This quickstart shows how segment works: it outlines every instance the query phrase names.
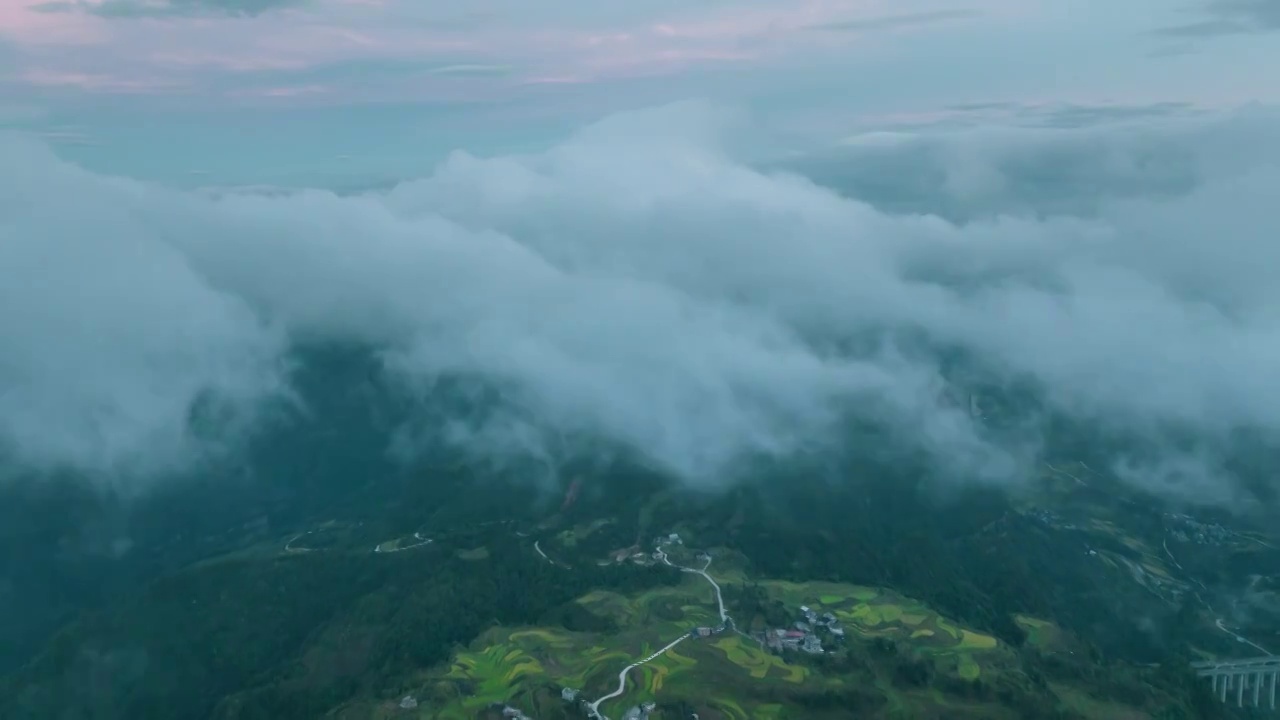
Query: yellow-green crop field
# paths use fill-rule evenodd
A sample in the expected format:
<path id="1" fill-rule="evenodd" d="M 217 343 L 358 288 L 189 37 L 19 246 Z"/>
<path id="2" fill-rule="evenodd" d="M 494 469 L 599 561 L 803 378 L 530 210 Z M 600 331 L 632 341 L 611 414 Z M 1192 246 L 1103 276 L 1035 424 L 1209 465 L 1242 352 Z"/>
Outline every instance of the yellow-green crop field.
<path id="1" fill-rule="evenodd" d="M 905 644 L 924 655 L 933 657 L 940 670 L 952 672 L 967 680 L 977 679 L 982 673 L 982 659 L 986 656 L 1001 662 L 1007 654 L 994 637 L 961 627 L 919 602 L 884 589 L 831 583 L 794 583 L 779 581 L 766 581 L 761 584 L 772 597 L 793 608 L 807 606 L 819 614 L 829 612 L 838 618 L 847 633 L 864 639 L 884 638 Z"/>
<path id="2" fill-rule="evenodd" d="M 405 712 L 385 700 L 370 717 L 407 717 L 470 720 L 492 703 L 510 703 L 535 716 L 559 701 L 559 687 L 577 687 L 588 700 L 608 693 L 616 687 L 618 671 L 697 626 L 718 624 L 710 589 L 702 579 L 692 575 L 682 585 L 630 595 L 595 590 L 576 601 L 593 613 L 612 619 L 620 629 L 617 633 L 579 633 L 556 627 L 493 628 L 442 667 L 425 670 L 405 692 L 424 699 L 418 710 Z M 651 662 L 630 670 L 625 694 L 600 706 L 605 715 L 619 718 L 628 708 L 644 701 L 687 700 L 728 720 L 786 720 L 811 717 L 784 700 L 790 692 L 822 692 L 852 687 L 867 680 L 824 674 L 817 668 L 765 651 L 755 639 L 735 634 L 725 634 L 706 639 L 688 638 Z M 802 604 L 838 616 L 853 641 L 885 636 L 934 661 L 939 669 L 969 680 L 980 678 L 989 662 L 999 667 L 1008 653 L 994 638 L 957 625 L 918 602 L 889 591 L 851 585 L 765 581 L 760 584 L 772 596 L 796 608 Z M 923 691 L 916 698 L 875 680 L 874 684 L 892 695 L 889 705 L 902 713 L 936 705 L 939 701 Z"/>

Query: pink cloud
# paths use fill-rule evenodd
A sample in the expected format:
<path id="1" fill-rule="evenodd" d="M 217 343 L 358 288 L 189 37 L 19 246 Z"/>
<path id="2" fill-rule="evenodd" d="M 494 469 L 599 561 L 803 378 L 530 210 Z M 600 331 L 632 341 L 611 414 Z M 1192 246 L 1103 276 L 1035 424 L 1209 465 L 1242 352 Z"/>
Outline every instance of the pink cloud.
<path id="1" fill-rule="evenodd" d="M 810 0 L 806 2 L 793 0 L 793 2 L 753 8 L 747 7 L 737 11 L 691 16 L 685 19 L 661 22 L 650 25 L 648 31 L 654 35 L 666 38 L 700 41 L 736 41 L 769 38 L 795 37 L 799 32 L 805 43 L 825 42 L 826 38 L 809 32 L 814 27 L 835 22 L 869 18 L 895 12 L 896 4 L 877 0 Z"/>
<path id="2" fill-rule="evenodd" d="M 534 76 L 526 78 L 523 83 L 529 85 L 566 85 L 581 84 L 590 82 L 591 78 L 585 76 L 563 75 L 550 75 L 548 76 Z"/>
<path id="3" fill-rule="evenodd" d="M 45 0 L 0 0 L 0 37 L 19 45 L 84 45 L 107 42 L 110 37 L 109 29 L 101 18 L 78 14 L 42 12 L 34 9 Z"/>
<path id="4" fill-rule="evenodd" d="M 42 0 L 0 0 L 0 35 L 17 45 L 26 83 L 108 91 L 113 88 L 206 87 L 225 76 L 232 84 L 251 74 L 275 73 L 274 80 L 262 81 L 275 88 L 307 87 L 311 81 L 291 83 L 283 75 L 349 62 L 391 62 L 497 65 L 514 68 L 515 77 L 470 77 L 467 81 L 478 97 L 503 87 L 595 82 L 674 74 L 704 66 L 764 64 L 785 56 L 848 44 L 848 39 L 807 30 L 813 25 L 883 14 L 899 6 L 886 0 L 747 0 L 731 8 L 704 10 L 686 8 L 671 12 L 632 10 L 630 19 L 568 26 L 534 5 L 510 4 L 507 16 L 494 11 L 465 29 L 449 22 L 457 19 L 412 0 L 316 0 L 316 5 L 253 17 L 217 17 L 111 20 L 73 12 L 39 12 L 31 8 Z M 421 79 L 403 80 L 405 92 L 421 92 Z M 459 86 L 436 83 L 429 86 L 457 93 Z M 342 93 L 335 81 L 325 92 Z M 395 81 L 372 76 L 368 83 Z"/>
<path id="5" fill-rule="evenodd" d="M 224 70 L 231 72 L 256 72 L 272 70 L 296 70 L 309 67 L 309 63 L 304 59 L 264 55 L 249 55 L 234 53 L 213 52 L 200 50 L 159 50 L 148 54 L 148 60 L 155 64 L 171 68 L 210 68 Z"/>
<path id="6" fill-rule="evenodd" d="M 298 86 L 285 86 L 250 89 L 234 93 L 234 95 L 242 97 L 280 98 L 292 98 L 330 94 L 334 89 L 330 87 L 318 84 L 310 84 Z"/>
<path id="7" fill-rule="evenodd" d="M 100 93 L 105 92 L 127 94 L 141 94 L 161 92 L 180 88 L 182 84 L 175 81 L 158 78 L 122 77 L 103 73 L 69 72 L 41 69 L 37 68 L 25 71 L 18 76 L 20 80 L 32 85 L 46 87 L 75 88 L 83 91 Z"/>

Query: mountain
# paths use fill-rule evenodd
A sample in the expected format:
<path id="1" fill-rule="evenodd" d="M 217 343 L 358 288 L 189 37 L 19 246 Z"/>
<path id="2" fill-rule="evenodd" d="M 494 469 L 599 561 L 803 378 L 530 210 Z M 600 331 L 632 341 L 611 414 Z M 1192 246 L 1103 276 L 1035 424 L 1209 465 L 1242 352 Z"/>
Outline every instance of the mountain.
<path id="1" fill-rule="evenodd" d="M 319 347 L 299 354 L 294 379 L 298 402 L 280 406 L 245 445 L 141 496 L 87 487 L 82 478 L 31 478 L 6 484 L 3 551 L 16 579 L 5 588 L 0 718 L 463 718 L 498 717 L 507 705 L 534 718 L 586 717 L 580 702 L 611 694 L 624 667 L 649 656 L 598 709 L 615 720 L 633 707 L 653 718 L 971 717 L 976 718 L 1212 718 L 1230 712 L 1188 668 L 1192 659 L 1255 655 L 1280 645 L 1280 622 L 1271 577 L 1280 574 L 1280 555 L 1265 523 L 1245 515 L 1176 508 L 1116 479 L 1107 460 L 1129 441 L 1058 421 L 1032 474 L 1016 487 L 965 483 L 885 439 L 883 428 L 852 422 L 842 449 L 753 461 L 738 481 L 713 488 L 692 486 L 597 438 L 562 438 L 531 453 L 495 455 L 457 441 L 456 427 L 481 428 L 508 405 L 501 389 L 457 376 L 414 395 L 383 374 L 378 356 L 357 347 Z M 975 392 L 989 432 L 1002 437 L 1018 431 L 1035 389 L 987 387 L 973 380 L 957 397 Z M 824 652 L 788 648 L 770 633 L 787 628 L 814 635 Z M 807 622 L 802 606 L 832 617 L 842 635 Z M 719 614 L 712 584 L 721 589 L 727 623 Z"/>

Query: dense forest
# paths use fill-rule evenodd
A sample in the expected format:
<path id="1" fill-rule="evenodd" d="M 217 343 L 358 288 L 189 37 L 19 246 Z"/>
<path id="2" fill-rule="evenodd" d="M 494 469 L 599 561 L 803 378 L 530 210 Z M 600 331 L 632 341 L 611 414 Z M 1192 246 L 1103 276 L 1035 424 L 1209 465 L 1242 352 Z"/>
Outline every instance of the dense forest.
<path id="1" fill-rule="evenodd" d="M 456 645 L 467 643 L 487 627 L 545 622 L 583 630 L 608 631 L 597 619 L 570 601 L 597 586 L 633 590 L 678 580 L 669 573 L 630 566 L 598 568 L 567 574 L 532 556 L 507 533 L 489 537 L 486 557 L 479 561 L 460 558 L 448 541 L 421 552 L 373 557 L 371 553 L 319 552 L 270 559 L 224 560 L 167 576 L 108 611 L 90 614 L 57 636 L 37 661 L 9 681 L 0 715 L 9 718 L 83 717 L 144 719 L 173 717 L 174 708 L 182 708 L 184 717 L 271 718 L 316 716 L 358 692 L 377 692 L 409 671 L 446 661 Z"/>
<path id="2" fill-rule="evenodd" d="M 607 633 L 607 623 L 571 601 L 592 589 L 636 590 L 678 581 L 670 572 L 630 565 L 597 567 L 596 559 L 678 526 L 694 529 L 701 546 L 731 548 L 745 557 L 749 576 L 803 581 L 824 580 L 893 588 L 1020 650 L 1026 671 L 1021 681 L 951 687 L 899 648 L 865 648 L 867 655 L 825 658 L 830 671 L 856 675 L 867 662 L 893 665 L 895 684 L 935 684 L 944 692 L 1025 705 L 1025 717 L 1053 717 L 1046 683 L 1056 679 L 1084 683 L 1101 696 L 1153 707 L 1167 717 L 1212 717 L 1225 711 L 1186 670 L 1195 606 L 1156 607 L 1136 589 L 1108 584 L 1091 572 L 1082 549 L 1012 510 L 1011 495 L 998 489 L 948 484 L 920 459 L 884 443 L 873 428 L 856 430 L 841 453 L 752 463 L 744 481 L 717 491 L 688 490 L 626 452 L 588 439 L 560 438 L 556 457 L 479 457 L 429 431 L 460 420 L 480 427 L 504 400 L 496 389 L 458 380 L 411 392 L 387 379 L 375 358 L 355 348 L 329 348 L 309 354 L 294 371 L 301 404 L 280 407 L 232 460 L 225 456 L 140 498 L 94 488 L 76 480 L 6 483 L 0 509 L 0 557 L 12 570 L 0 596 L 12 610 L 0 622 L 0 717 L 114 720 L 181 717 L 268 718 L 316 716 L 354 696 L 392 693 L 406 674 L 440 663 L 491 626 L 539 623 Z M 556 515 L 559 527 L 608 518 L 577 550 L 572 574 L 539 559 L 516 532 Z M 1049 618 L 1081 639 L 1083 656 L 1073 659 L 1042 657 L 1026 649 L 1016 613 Z M 281 554 L 284 538 L 332 520 L 345 529 L 317 553 Z M 1063 426 L 1049 451 L 1064 456 L 1110 452 L 1079 427 Z M 436 543 L 418 552 L 373 556 L 374 543 L 421 530 L 428 531 Z M 791 698 L 820 712 L 837 704 L 876 707 L 879 695 Z M 729 591 L 748 612 L 770 612 L 746 585 Z M 556 514 L 570 482 L 582 492 Z M 1132 513 L 1138 525 L 1155 509 L 1138 507 Z"/>

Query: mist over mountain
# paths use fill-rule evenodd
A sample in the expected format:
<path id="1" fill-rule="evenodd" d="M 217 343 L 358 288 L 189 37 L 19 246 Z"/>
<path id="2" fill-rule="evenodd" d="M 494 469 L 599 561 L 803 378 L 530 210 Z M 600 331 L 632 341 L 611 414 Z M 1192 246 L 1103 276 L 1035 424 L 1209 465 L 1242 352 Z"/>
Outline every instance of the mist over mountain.
<path id="1" fill-rule="evenodd" d="M 499 389 L 506 410 L 466 436 L 495 450 L 546 453 L 550 438 L 587 434 L 620 443 L 696 487 L 725 487 L 750 459 L 835 448 L 851 419 L 872 420 L 955 479 L 1014 484 L 1041 450 L 1050 414 L 1143 441 L 1158 452 L 1113 459 L 1133 483 L 1198 501 L 1231 502 L 1241 496 L 1227 456 L 1244 434 L 1269 449 L 1280 421 L 1272 369 L 1280 353 L 1272 199 L 1280 156 L 1273 115 L 1264 112 L 1101 123 L 1079 128 L 990 128 L 863 139 L 780 170 L 743 164 L 733 150 L 752 136 L 749 118 L 696 102 L 608 117 L 538 154 L 481 158 L 460 150 L 433 170 L 388 190 L 341 196 L 326 190 L 186 192 L 78 170 L 28 139 L 8 136 L 2 145 L 0 275 L 0 445 L 13 465 L 35 471 L 81 471 L 129 493 L 232 448 L 277 408 L 291 404 L 290 348 L 302 343 L 352 343 L 376 350 L 383 371 L 411 396 L 445 377 L 465 376 Z M 946 393 L 945 358 L 956 353 L 998 385 L 1033 387 L 1039 405 L 1020 408 L 1020 431 L 997 438 Z"/>
<path id="2" fill-rule="evenodd" d="M 1275 596 L 1265 519 L 1276 507 L 1277 398 L 1269 367 L 1280 352 L 1271 197 L 1280 166 L 1275 125 L 1264 111 L 1100 122 L 1078 127 L 941 128 L 853 138 L 825 151 L 765 164 L 751 117 L 711 105 L 684 103 L 606 118 L 535 154 L 488 157 L 459 150 L 421 176 L 369 191 L 245 187 L 184 190 L 87 172 L 22 136 L 0 142 L 0 478 L 0 603 L 0 714 L 160 718 L 181 697 L 198 717 L 317 716 L 341 705 L 400 692 L 497 622 L 597 633 L 614 626 L 582 616 L 583 593 L 674 582 L 652 568 L 602 561 L 679 525 L 740 558 L 749 578 L 890 588 L 986 636 L 1004 659 L 984 666 L 985 682 L 944 690 L 1010 709 L 1062 707 L 1061 683 L 1136 706 L 1217 708 L 1185 668 L 1188 651 L 1232 652 L 1237 631 L 1264 647 L 1274 643 Z M 848 654 L 878 667 L 917 661 L 853 644 Z M 1041 618 L 1070 642 L 1050 645 L 1027 619 Z M 428 548 L 431 556 L 380 552 L 383 546 Z M 331 544 L 296 551 L 303 536 Z"/>

